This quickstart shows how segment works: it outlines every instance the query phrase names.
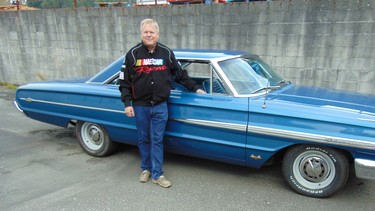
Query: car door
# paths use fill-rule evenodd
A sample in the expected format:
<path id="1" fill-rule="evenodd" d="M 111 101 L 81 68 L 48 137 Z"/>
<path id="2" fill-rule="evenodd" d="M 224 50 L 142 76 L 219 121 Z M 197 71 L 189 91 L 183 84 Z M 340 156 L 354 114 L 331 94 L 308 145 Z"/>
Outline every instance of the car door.
<path id="1" fill-rule="evenodd" d="M 248 98 L 237 98 L 233 97 L 227 93 L 225 87 L 212 66 L 207 62 L 201 62 L 199 63 L 192 63 L 186 68 L 191 76 L 201 88 L 206 90 L 208 94 L 198 94 L 174 87 L 171 93 L 169 104 L 169 120 L 166 131 L 165 142 L 167 150 L 186 155 L 215 160 L 240 165 L 245 165 L 245 154 L 246 136 L 248 117 Z"/>

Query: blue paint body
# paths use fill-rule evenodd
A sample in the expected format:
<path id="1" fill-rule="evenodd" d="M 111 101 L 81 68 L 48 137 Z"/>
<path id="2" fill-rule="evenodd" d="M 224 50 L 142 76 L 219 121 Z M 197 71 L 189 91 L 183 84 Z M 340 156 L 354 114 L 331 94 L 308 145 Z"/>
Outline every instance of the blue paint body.
<path id="1" fill-rule="evenodd" d="M 306 144 L 328 146 L 346 151 L 353 158 L 360 158 L 375 161 L 375 96 L 320 88 L 295 85 L 290 83 L 276 90 L 243 96 L 218 94 L 198 94 L 184 91 L 172 90 L 169 102 L 169 121 L 166 132 L 165 141 L 165 149 L 176 153 L 256 168 L 263 166 L 271 157 L 289 147 L 300 144 Z M 28 117 L 44 122 L 64 127 L 72 120 L 88 121 L 104 126 L 112 141 L 136 145 L 136 133 L 135 120 L 124 115 L 124 106 L 120 99 L 120 93 L 115 83 L 107 83 L 109 78 L 116 77 L 123 61 L 123 56 L 89 80 L 78 80 L 32 83 L 22 86 L 17 90 L 16 101 L 19 107 Z M 224 60 L 228 58 L 245 56 L 253 58 L 259 58 L 255 55 L 233 51 L 195 50 L 175 50 L 176 57 L 183 62 L 198 61 L 218 64 L 217 60 Z"/>

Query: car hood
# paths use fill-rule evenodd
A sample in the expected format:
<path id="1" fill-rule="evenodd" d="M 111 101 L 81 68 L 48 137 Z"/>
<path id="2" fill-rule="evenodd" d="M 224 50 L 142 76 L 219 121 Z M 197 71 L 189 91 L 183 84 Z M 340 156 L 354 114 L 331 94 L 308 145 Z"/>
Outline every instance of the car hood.
<path id="1" fill-rule="evenodd" d="M 345 115 L 350 114 L 350 116 L 354 115 L 358 118 L 363 118 L 375 123 L 375 95 L 363 94 L 345 91 L 336 90 L 316 87 L 312 87 L 299 85 L 293 85 L 280 92 L 277 96 L 277 100 L 281 102 L 292 102 L 304 106 L 309 109 L 318 109 L 322 115 L 330 115 L 330 111 L 338 115 Z"/>

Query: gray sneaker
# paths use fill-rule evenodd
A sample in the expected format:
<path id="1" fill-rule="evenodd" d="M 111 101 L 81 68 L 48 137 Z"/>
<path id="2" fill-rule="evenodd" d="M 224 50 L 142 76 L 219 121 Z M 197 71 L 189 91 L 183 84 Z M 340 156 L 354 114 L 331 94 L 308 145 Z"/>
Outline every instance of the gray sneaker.
<path id="1" fill-rule="evenodd" d="M 165 188 L 169 188 L 171 186 L 171 182 L 169 181 L 162 175 L 163 176 L 161 176 L 157 179 L 152 179 L 152 182 L 161 186 Z"/>
<path id="2" fill-rule="evenodd" d="M 150 172 L 151 171 L 146 170 L 142 171 L 142 172 L 140 176 L 140 182 L 144 183 L 148 181 L 150 177 Z"/>

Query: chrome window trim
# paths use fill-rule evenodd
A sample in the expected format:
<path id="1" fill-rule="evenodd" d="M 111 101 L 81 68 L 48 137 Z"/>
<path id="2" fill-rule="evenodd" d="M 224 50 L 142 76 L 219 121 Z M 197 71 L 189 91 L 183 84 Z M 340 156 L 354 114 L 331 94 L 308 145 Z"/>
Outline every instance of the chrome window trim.
<path id="1" fill-rule="evenodd" d="M 233 97 L 243 98 L 256 97 L 264 95 L 267 93 L 267 90 L 258 93 L 252 94 L 239 94 L 234 87 L 224 72 L 221 68 L 218 63 L 222 61 L 224 61 L 229 59 L 244 58 L 248 58 L 252 56 L 250 55 L 239 55 L 237 56 L 227 57 L 223 58 L 213 59 L 211 60 L 214 67 L 217 71 L 217 72 L 223 79 L 226 84 L 226 85 L 230 90 L 233 95 Z"/>
<path id="2" fill-rule="evenodd" d="M 239 95 L 238 93 L 226 75 L 219 65 L 218 63 L 222 61 L 228 60 L 231 59 L 240 58 L 242 57 L 240 54 L 239 56 L 235 56 L 222 58 L 214 59 L 211 60 L 212 65 L 216 71 L 216 72 L 224 82 L 227 88 L 228 87 L 230 89 L 230 93 L 235 97 L 238 97 Z"/>
<path id="3" fill-rule="evenodd" d="M 104 84 L 108 84 L 119 76 L 120 71 L 117 72 L 110 77 L 106 80 L 102 83 Z"/>

